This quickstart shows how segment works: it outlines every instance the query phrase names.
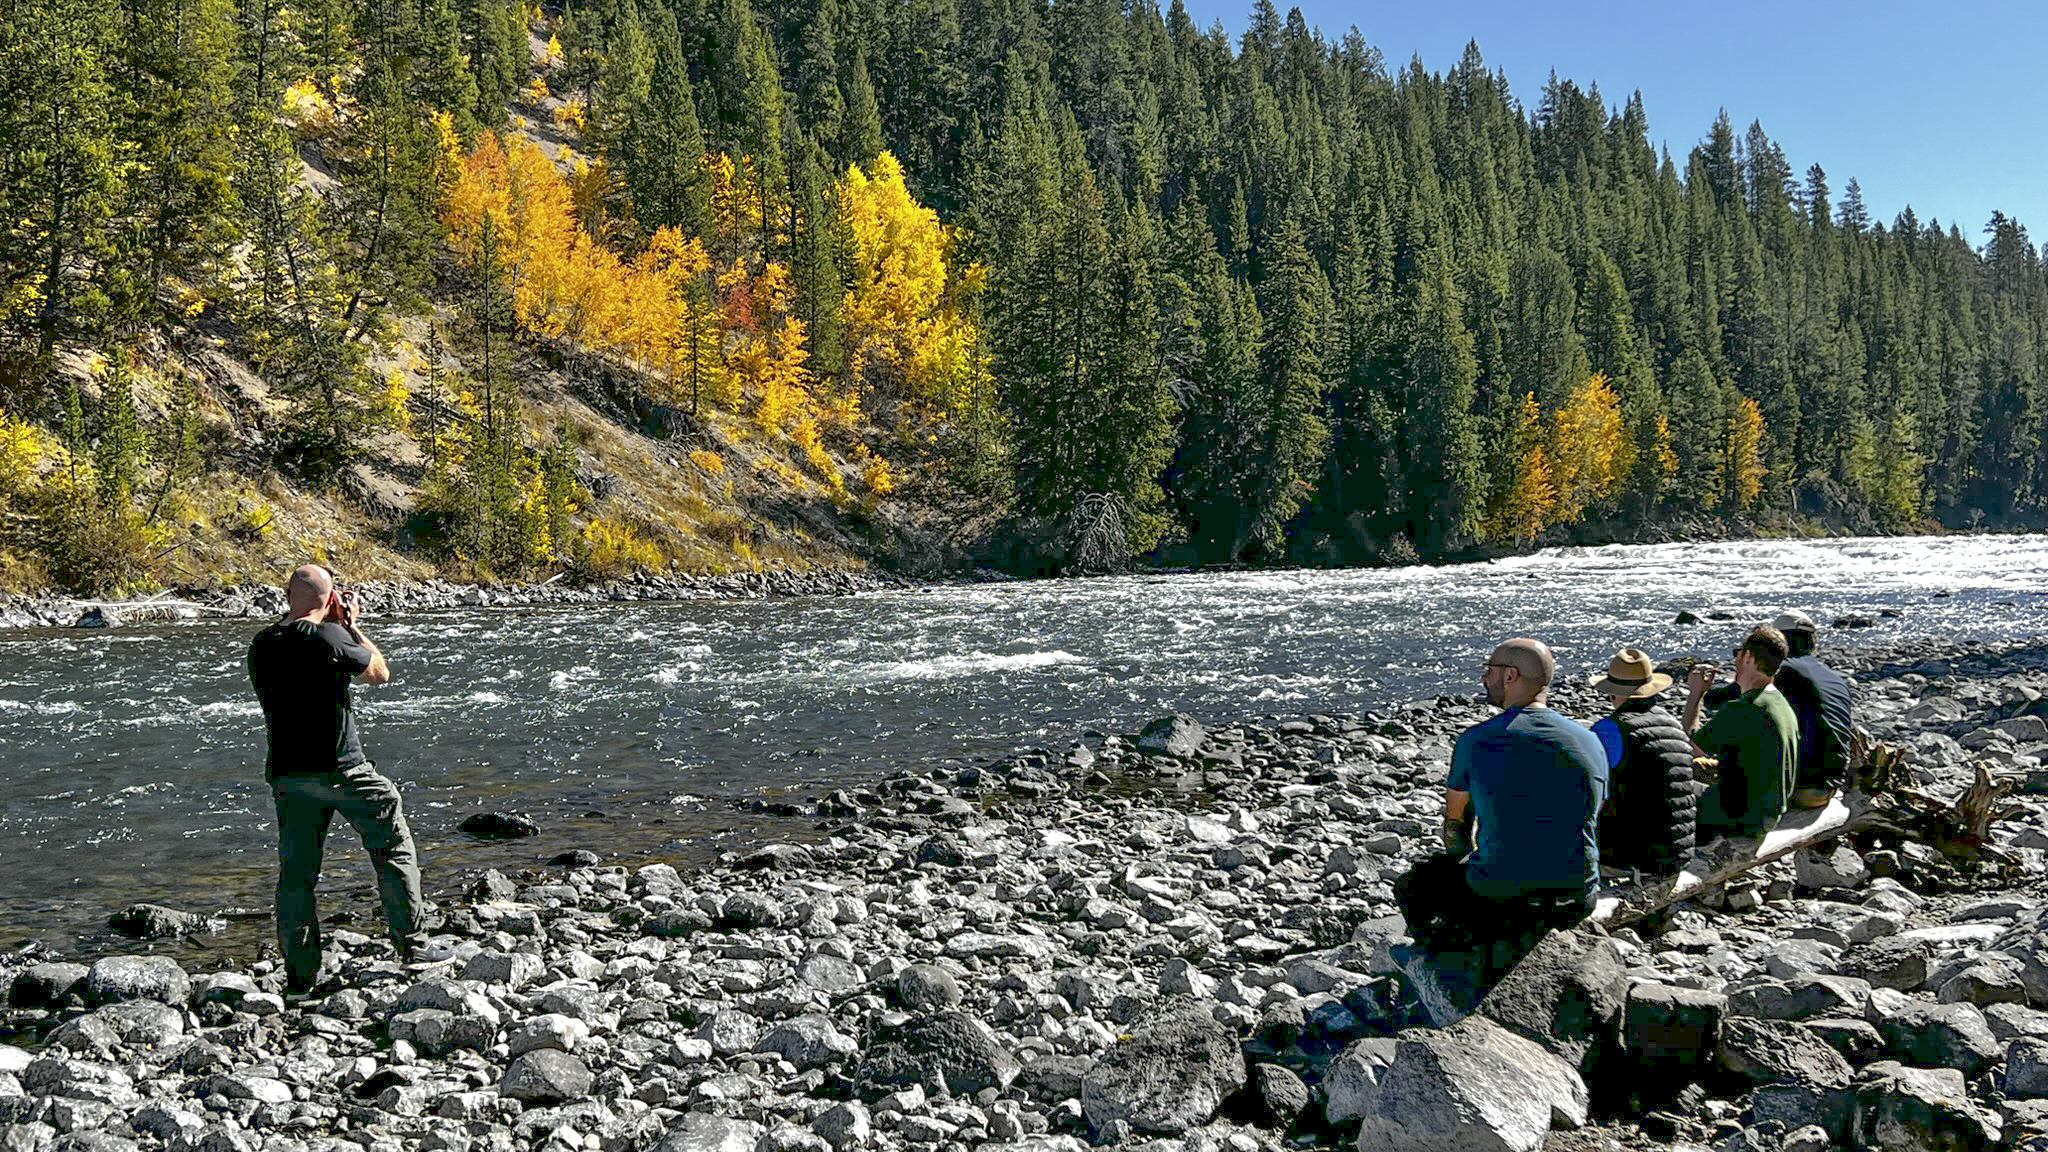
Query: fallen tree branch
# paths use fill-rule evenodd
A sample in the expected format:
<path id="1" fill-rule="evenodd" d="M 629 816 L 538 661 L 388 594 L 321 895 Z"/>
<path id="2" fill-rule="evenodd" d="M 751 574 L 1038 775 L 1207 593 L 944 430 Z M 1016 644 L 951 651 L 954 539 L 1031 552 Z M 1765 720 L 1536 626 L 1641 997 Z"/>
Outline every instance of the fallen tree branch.
<path id="1" fill-rule="evenodd" d="M 2010 857 L 1991 843 L 1991 828 L 1997 821 L 2023 815 L 2028 809 L 2008 800 L 2015 788 L 2015 778 L 1994 776 L 1983 762 L 1976 765 L 1973 782 L 1953 799 L 1943 799 L 1921 790 L 1901 747 L 1876 743 L 1860 730 L 1853 735 L 1851 754 L 1853 786 L 1821 808 L 1788 812 L 1764 837 L 1719 838 L 1698 851 L 1675 877 L 1603 890 L 1588 921 L 1605 928 L 1621 927 L 1715 889 L 1768 864 L 1851 833 L 1873 831 L 1931 846 L 1952 866 L 1969 869 L 1987 862 L 2009 864 Z"/>

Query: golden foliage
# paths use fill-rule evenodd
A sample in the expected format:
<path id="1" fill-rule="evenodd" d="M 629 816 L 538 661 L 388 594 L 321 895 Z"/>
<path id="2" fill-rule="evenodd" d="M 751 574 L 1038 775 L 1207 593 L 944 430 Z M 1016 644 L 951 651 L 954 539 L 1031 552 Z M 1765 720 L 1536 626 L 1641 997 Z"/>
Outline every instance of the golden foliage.
<path id="1" fill-rule="evenodd" d="M 1753 508 L 1761 495 L 1762 483 L 1767 473 L 1761 457 L 1765 426 L 1764 417 L 1756 401 L 1744 396 L 1729 420 L 1727 447 L 1728 507 L 1739 511 Z"/>
<path id="2" fill-rule="evenodd" d="M 1521 543 L 1532 541 L 1554 522 L 1558 500 L 1555 482 L 1544 443 L 1541 408 L 1530 392 L 1523 397 L 1516 427 L 1511 437 L 1508 457 L 1515 469 L 1512 480 L 1501 494 L 1492 517 L 1492 535 L 1497 541 Z"/>
<path id="3" fill-rule="evenodd" d="M 336 105 L 310 76 L 294 81 L 282 94 L 280 120 L 295 132 L 304 137 L 315 137 L 328 135 L 335 129 L 338 116 Z"/>
<path id="4" fill-rule="evenodd" d="M 724 458 L 718 453 L 702 449 L 694 449 L 687 454 L 692 463 L 709 477 L 722 476 L 726 469 Z"/>
<path id="5" fill-rule="evenodd" d="M 36 477 L 44 457 L 44 435 L 34 426 L 0 409 L 0 499 L 21 491 Z"/>
<path id="6" fill-rule="evenodd" d="M 659 568 L 663 562 L 660 550 L 626 523 L 613 517 L 603 516 L 593 519 L 584 527 L 577 550 L 576 568 L 588 579 L 616 579 Z"/>
<path id="7" fill-rule="evenodd" d="M 918 203 L 906 187 L 902 165 L 886 150 L 875 159 L 872 174 L 852 165 L 837 188 L 836 206 L 852 247 L 853 264 L 842 310 L 849 349 L 849 373 L 858 388 L 883 399 L 912 402 L 920 419 L 941 422 L 968 412 L 984 394 L 990 365 L 966 305 L 985 277 L 979 266 L 957 267 L 956 239 L 931 208 Z"/>
<path id="8" fill-rule="evenodd" d="M 387 375 L 385 385 L 378 398 L 377 415 L 379 422 L 409 436 L 412 429 L 410 404 L 411 392 L 404 369 L 393 368 Z"/>
<path id="9" fill-rule="evenodd" d="M 1554 414 L 1549 446 L 1549 465 L 1557 496 L 1551 523 L 1577 523 L 1587 510 L 1611 499 L 1624 479 L 1629 458 L 1629 443 L 1624 431 L 1619 398 L 1605 375 L 1597 372 L 1574 389 L 1563 406 Z"/>
<path id="10" fill-rule="evenodd" d="M 856 443 L 854 450 L 855 457 L 861 468 L 862 484 L 871 495 L 879 497 L 893 494 L 900 490 L 900 479 L 888 459 L 875 455 L 865 443 Z"/>
<path id="11" fill-rule="evenodd" d="M 582 133 L 588 132 L 588 110 L 582 97 L 569 97 L 554 113 L 557 127 Z"/>
<path id="12" fill-rule="evenodd" d="M 565 179 L 535 143 L 520 139 L 507 148 L 486 132 L 450 189 L 446 213 L 454 252 L 467 265 L 479 258 L 484 220 L 495 219 L 505 239 L 504 262 L 512 271 L 515 313 L 521 326 L 537 335 L 613 352 L 660 376 L 665 404 L 694 409 L 706 401 L 729 408 L 751 396 L 762 427 L 777 431 L 809 415 L 809 351 L 805 326 L 794 314 L 794 294 L 787 265 L 743 254 L 715 266 L 702 240 L 665 227 L 654 234 L 639 257 L 627 262 L 579 219 L 580 180 Z M 718 154 L 705 162 L 726 188 L 727 209 L 735 209 L 752 167 Z M 745 218 L 730 211 L 721 228 L 744 229 Z"/>

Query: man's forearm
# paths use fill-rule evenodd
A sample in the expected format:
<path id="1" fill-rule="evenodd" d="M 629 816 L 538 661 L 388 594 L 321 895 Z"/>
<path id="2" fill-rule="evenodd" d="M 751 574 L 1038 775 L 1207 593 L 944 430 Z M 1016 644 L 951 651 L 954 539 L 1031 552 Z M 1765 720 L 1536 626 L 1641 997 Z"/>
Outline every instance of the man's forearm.
<path id="1" fill-rule="evenodd" d="M 365 648 L 371 654 L 371 662 L 362 675 L 365 679 L 375 683 L 381 683 L 389 679 L 388 664 L 380 648 L 369 638 L 363 632 L 355 621 L 349 620 L 344 625 L 354 642 Z"/>

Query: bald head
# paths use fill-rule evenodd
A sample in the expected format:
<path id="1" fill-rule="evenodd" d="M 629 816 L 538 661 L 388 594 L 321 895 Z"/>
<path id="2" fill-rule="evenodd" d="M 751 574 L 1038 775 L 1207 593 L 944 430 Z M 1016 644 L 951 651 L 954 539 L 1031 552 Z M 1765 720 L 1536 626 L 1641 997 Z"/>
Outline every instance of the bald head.
<path id="1" fill-rule="evenodd" d="M 287 588 L 289 610 L 292 617 L 323 618 L 334 589 L 332 573 L 322 565 L 308 564 L 296 569 L 290 577 Z"/>
<path id="2" fill-rule="evenodd" d="M 1511 639 L 1503 643 L 1495 650 L 1492 659 L 1497 662 L 1513 665 L 1525 678 L 1533 680 L 1547 687 L 1553 678 L 1555 671 L 1554 657 L 1548 647 L 1540 641 L 1527 637 Z"/>
<path id="3" fill-rule="evenodd" d="M 1489 658 L 1486 682 L 1490 704 L 1506 708 L 1524 707 L 1544 699 L 1555 673 L 1555 660 L 1547 645 L 1537 640 L 1525 637 L 1508 640 L 1497 647 Z"/>

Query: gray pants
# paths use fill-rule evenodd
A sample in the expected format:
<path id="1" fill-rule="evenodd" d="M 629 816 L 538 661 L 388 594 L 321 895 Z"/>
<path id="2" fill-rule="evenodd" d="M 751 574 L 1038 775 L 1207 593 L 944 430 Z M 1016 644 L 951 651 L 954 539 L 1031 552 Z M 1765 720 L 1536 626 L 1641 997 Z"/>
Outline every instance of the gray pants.
<path id="1" fill-rule="evenodd" d="M 393 942 L 402 950 L 410 947 L 420 927 L 420 877 L 415 849 L 396 786 L 369 763 L 323 775 L 282 775 L 272 785 L 278 820 L 280 865 L 276 896 L 278 934 L 289 989 L 304 990 L 316 981 L 321 963 L 321 938 L 314 890 L 323 864 L 324 842 L 332 815 L 338 811 L 357 831 L 375 867 L 385 917 Z"/>

